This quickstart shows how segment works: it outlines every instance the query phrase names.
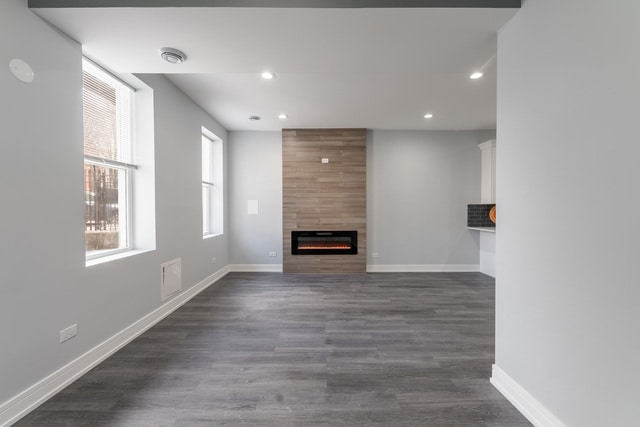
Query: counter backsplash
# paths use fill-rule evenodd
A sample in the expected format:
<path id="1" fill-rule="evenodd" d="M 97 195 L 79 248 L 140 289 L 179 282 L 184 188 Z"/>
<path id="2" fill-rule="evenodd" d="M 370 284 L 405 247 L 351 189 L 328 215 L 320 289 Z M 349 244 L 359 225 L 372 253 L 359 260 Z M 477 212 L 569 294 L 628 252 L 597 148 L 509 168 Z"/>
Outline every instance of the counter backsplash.
<path id="1" fill-rule="evenodd" d="M 495 206 L 495 204 L 467 204 L 467 227 L 495 227 L 495 223 L 491 221 L 489 214 L 491 208 Z"/>

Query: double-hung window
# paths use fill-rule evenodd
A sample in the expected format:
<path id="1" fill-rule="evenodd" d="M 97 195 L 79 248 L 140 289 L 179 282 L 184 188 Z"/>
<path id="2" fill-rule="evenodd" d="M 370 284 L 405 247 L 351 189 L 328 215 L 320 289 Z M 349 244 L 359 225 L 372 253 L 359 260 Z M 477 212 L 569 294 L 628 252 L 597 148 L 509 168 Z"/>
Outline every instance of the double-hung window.
<path id="1" fill-rule="evenodd" d="M 136 168 L 133 158 L 133 134 L 132 123 L 134 92 L 132 88 L 95 64 L 85 59 L 83 63 L 83 91 L 84 162 L 85 222 L 85 235 L 87 260 L 132 249 L 132 182 Z"/>
<path id="2" fill-rule="evenodd" d="M 218 235 L 223 233 L 223 211 L 222 158 L 222 141 L 209 132 L 203 129 L 202 140 L 202 203 L 203 237 Z"/>

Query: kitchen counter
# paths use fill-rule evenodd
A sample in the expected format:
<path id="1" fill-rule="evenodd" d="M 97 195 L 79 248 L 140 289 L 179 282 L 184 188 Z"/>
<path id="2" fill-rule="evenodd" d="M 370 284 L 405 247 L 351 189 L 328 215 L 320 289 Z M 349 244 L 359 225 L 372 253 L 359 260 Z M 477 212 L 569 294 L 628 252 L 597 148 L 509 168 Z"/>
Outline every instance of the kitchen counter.
<path id="1" fill-rule="evenodd" d="M 480 231 L 484 232 L 495 233 L 495 227 L 467 227 L 467 229 L 472 230 Z"/>

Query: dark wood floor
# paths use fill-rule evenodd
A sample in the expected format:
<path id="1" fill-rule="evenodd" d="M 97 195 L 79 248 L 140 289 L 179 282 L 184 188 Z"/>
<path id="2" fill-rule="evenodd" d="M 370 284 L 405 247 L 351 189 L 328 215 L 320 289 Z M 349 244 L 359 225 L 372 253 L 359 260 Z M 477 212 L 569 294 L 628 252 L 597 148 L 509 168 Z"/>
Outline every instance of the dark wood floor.
<path id="1" fill-rule="evenodd" d="M 275 273 L 231 273 L 17 423 L 21 426 L 477 426 L 531 426 L 522 415 L 489 384 L 494 359 L 494 284 L 491 278 L 480 273 L 435 273 L 344 275 L 286 275 Z"/>

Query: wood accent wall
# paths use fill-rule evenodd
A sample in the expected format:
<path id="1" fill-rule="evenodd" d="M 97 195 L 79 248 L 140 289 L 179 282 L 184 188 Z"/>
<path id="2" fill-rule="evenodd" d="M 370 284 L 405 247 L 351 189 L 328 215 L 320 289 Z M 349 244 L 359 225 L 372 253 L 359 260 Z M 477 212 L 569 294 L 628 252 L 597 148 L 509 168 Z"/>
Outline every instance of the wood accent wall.
<path id="1" fill-rule="evenodd" d="M 288 273 L 366 273 L 366 129 L 282 129 L 283 177 L 283 272 Z M 291 255 L 291 230 L 356 230 L 358 234 L 358 255 Z M 322 158 L 329 158 L 329 163 L 325 164 L 321 163 Z"/>

